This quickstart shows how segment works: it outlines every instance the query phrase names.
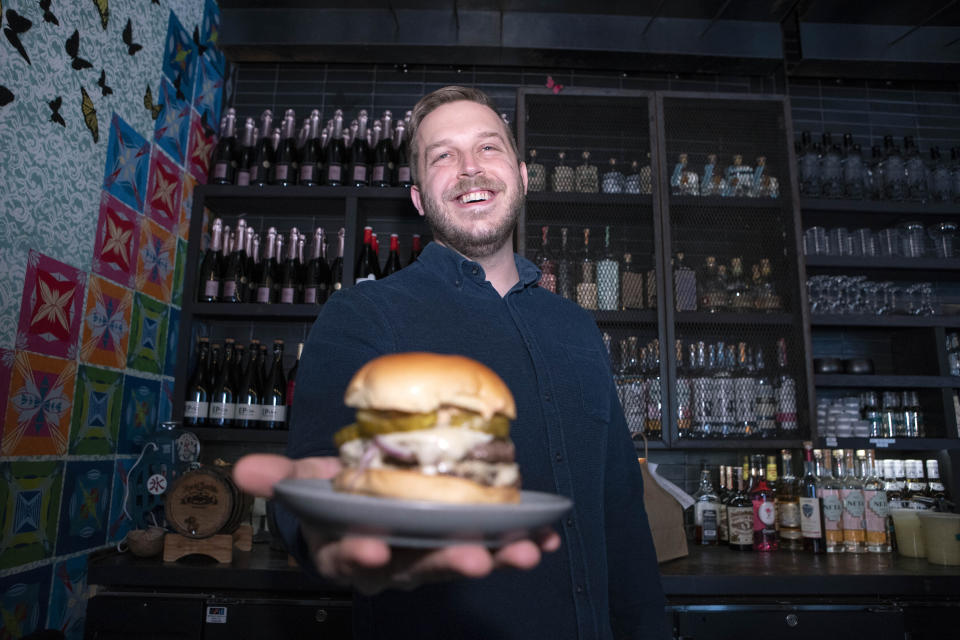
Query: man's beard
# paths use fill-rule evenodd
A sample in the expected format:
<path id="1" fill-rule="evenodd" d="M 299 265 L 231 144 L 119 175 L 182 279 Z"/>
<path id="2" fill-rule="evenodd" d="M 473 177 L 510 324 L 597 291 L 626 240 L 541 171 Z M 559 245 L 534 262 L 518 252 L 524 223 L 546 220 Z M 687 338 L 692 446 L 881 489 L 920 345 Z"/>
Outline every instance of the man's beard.
<path id="1" fill-rule="evenodd" d="M 451 200 L 456 194 L 475 189 L 489 189 L 500 195 L 506 194 L 506 185 L 498 180 L 490 180 L 483 178 L 472 180 L 463 180 L 442 195 L 444 203 L 437 202 L 426 191 L 420 191 L 425 217 L 432 230 L 435 239 L 468 258 L 475 259 L 490 256 L 497 252 L 506 242 L 510 241 L 524 202 L 523 185 L 518 173 L 514 193 L 510 201 L 506 202 L 507 214 L 497 226 L 478 233 L 473 230 L 469 219 L 461 221 L 456 218 L 456 214 L 449 213 L 443 205 Z M 481 219 L 495 213 L 483 213 L 476 216 Z"/>

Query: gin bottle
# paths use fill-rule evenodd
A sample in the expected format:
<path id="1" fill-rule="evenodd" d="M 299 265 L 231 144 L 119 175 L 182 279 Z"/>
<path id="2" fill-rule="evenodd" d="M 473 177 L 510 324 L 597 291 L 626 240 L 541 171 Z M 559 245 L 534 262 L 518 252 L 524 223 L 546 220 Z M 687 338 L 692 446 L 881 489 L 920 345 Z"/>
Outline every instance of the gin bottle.
<path id="1" fill-rule="evenodd" d="M 842 451 L 838 450 L 833 452 L 833 457 L 838 474 L 834 475 L 830 463 L 831 459 L 830 455 L 824 455 L 824 474 L 820 481 L 818 491 L 822 500 L 827 553 L 840 553 L 845 551 L 843 525 L 844 506 L 841 494 L 841 484 L 839 476 L 842 464 L 838 461 L 842 460 Z"/>
<path id="2" fill-rule="evenodd" d="M 688 267 L 684 264 L 684 252 L 677 252 L 673 275 L 674 279 L 674 284 L 675 306 L 677 311 L 697 311 L 697 287 L 696 276 L 693 270 Z"/>
<path id="3" fill-rule="evenodd" d="M 802 136 L 802 154 L 799 161 L 799 189 L 802 196 L 817 198 L 822 195 L 822 185 L 819 155 L 811 140 L 810 131 L 803 131 Z"/>
<path id="4" fill-rule="evenodd" d="M 709 469 L 702 469 L 700 473 L 700 483 L 699 488 L 693 497 L 695 501 L 694 507 L 695 511 L 695 535 L 697 544 L 704 545 L 717 545 L 719 537 L 719 522 L 720 504 L 712 483 Z"/>
<path id="5" fill-rule="evenodd" d="M 843 462 L 841 466 L 841 487 L 840 492 L 843 505 L 842 521 L 844 548 L 845 552 L 861 553 L 865 551 L 866 534 L 863 483 L 857 475 L 853 449 L 843 450 Z"/>
<path id="6" fill-rule="evenodd" d="M 604 172 L 602 179 L 602 192 L 609 194 L 618 194 L 624 192 L 625 184 L 625 177 L 622 172 L 618 169 L 616 158 L 612 157 L 609 159 L 607 171 Z"/>
<path id="7" fill-rule="evenodd" d="M 610 242 L 610 226 L 605 226 L 605 247 L 604 258 L 597 263 L 597 287 L 598 309 L 611 311 L 619 309 L 619 265 L 612 252 Z"/>
<path id="8" fill-rule="evenodd" d="M 551 178 L 551 184 L 553 192 L 570 192 L 574 190 L 575 181 L 573 168 L 566 164 L 566 153 L 563 151 L 559 151 L 557 163 L 554 167 Z"/>
<path id="9" fill-rule="evenodd" d="M 832 143 L 831 134 L 828 132 L 823 134 L 823 148 L 825 155 L 821 163 L 822 185 L 822 196 L 830 198 L 839 198 L 843 196 L 844 192 L 841 150 L 840 146 Z"/>
<path id="10" fill-rule="evenodd" d="M 625 253 L 623 257 L 623 271 L 621 275 L 621 293 L 620 298 L 622 310 L 644 309 L 644 288 L 643 284 L 645 277 L 644 273 L 636 267 L 633 261 L 633 257 L 631 253 Z"/>
<path id="11" fill-rule="evenodd" d="M 596 264 L 591 258 L 589 245 L 590 233 L 590 229 L 585 227 L 584 232 L 583 259 L 580 264 L 581 272 L 578 284 L 576 288 L 578 304 L 585 309 L 594 310 L 598 309 L 597 275 Z"/>
<path id="12" fill-rule="evenodd" d="M 641 176 L 639 164 L 637 160 L 632 160 L 629 171 L 625 178 L 624 185 L 624 192 L 630 194 L 638 194 L 642 193 Z"/>
<path id="13" fill-rule="evenodd" d="M 590 162 L 590 152 L 585 150 L 581 153 L 582 163 L 575 168 L 575 191 L 582 193 L 597 193 L 599 190 L 598 171 L 597 167 Z"/>
<path id="14" fill-rule="evenodd" d="M 544 165 L 537 161 L 537 150 L 532 148 L 529 152 L 529 160 L 527 164 L 528 186 L 528 191 L 533 192 L 540 192 L 545 190 L 546 186 L 546 171 Z"/>
<path id="15" fill-rule="evenodd" d="M 872 450 L 866 452 L 865 458 L 861 459 L 861 464 L 864 471 L 863 488 L 865 508 L 866 547 L 867 551 L 877 553 L 890 552 L 892 549 L 889 536 L 889 508 L 884 484 L 877 472 L 877 464 Z M 858 450 L 858 457 L 864 451 Z"/>
<path id="16" fill-rule="evenodd" d="M 856 144 L 848 144 L 846 151 L 846 155 L 843 166 L 844 196 L 848 199 L 862 199 L 864 196 L 864 183 L 863 179 L 864 169 L 864 163 L 862 158 L 860 145 Z M 845 144 L 852 140 L 851 134 L 844 134 Z"/>

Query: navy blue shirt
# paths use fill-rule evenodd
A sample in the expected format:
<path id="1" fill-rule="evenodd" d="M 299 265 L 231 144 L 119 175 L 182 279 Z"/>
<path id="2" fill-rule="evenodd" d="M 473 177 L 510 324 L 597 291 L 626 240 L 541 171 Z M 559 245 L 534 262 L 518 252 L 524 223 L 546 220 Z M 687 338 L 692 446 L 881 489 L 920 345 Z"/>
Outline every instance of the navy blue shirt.
<path id="1" fill-rule="evenodd" d="M 299 369 L 288 452 L 292 458 L 336 454 L 331 434 L 354 420 L 353 411 L 343 405 L 344 390 L 353 374 L 368 361 L 383 353 L 417 351 L 461 354 L 483 362 L 502 377 L 515 396 L 518 413 L 511 430 L 524 489 L 570 496 L 574 505 L 569 517 L 556 524 L 564 542 L 558 552 L 544 554 L 541 564 L 529 571 L 500 570 L 485 578 L 424 586 L 410 592 L 388 591 L 371 598 L 356 596 L 354 622 L 356 638 L 600 639 L 668 637 L 659 573 L 642 497 L 642 476 L 610 372 L 606 351 L 592 316 L 575 304 L 537 286 L 541 272 L 530 262 L 516 255 L 519 282 L 502 298 L 487 280 L 482 266 L 441 245 L 429 243 L 415 263 L 383 280 L 361 284 L 330 297 L 309 334 Z M 288 546 L 303 560 L 304 547 L 295 518 L 279 509 L 278 522 Z"/>

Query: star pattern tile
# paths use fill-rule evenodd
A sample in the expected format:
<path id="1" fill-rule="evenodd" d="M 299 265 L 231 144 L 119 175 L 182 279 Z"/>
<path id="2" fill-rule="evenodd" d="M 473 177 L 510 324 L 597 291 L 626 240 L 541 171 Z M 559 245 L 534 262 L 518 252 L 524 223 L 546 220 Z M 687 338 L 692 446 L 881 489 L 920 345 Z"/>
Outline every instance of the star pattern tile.
<path id="1" fill-rule="evenodd" d="M 155 146 L 151 158 L 146 207 L 146 216 L 169 231 L 179 222 L 180 202 L 182 195 L 182 170 L 160 150 Z"/>
<path id="2" fill-rule="evenodd" d="M 28 257 L 16 346 L 20 349 L 65 358 L 75 358 L 80 327 L 81 308 L 87 273 L 30 249 Z"/>
<path id="3" fill-rule="evenodd" d="M 155 123 L 154 140 L 177 164 L 182 166 L 186 164 L 190 123 L 192 111 L 189 102 L 185 99 L 179 99 L 173 86 L 167 78 L 162 78 L 159 91 L 159 98 L 162 109 Z"/>
<path id="4" fill-rule="evenodd" d="M 70 455 L 110 455 L 116 452 L 121 409 L 123 376 L 121 372 L 81 365 L 78 370 L 70 432 Z"/>
<path id="5" fill-rule="evenodd" d="M 67 461 L 65 471 L 64 486 L 61 502 L 60 525 L 56 551 L 56 555 L 64 555 L 102 545 L 106 540 L 113 466 L 110 460 L 92 461 Z"/>
<path id="6" fill-rule="evenodd" d="M 135 283 L 137 289 L 164 302 L 170 302 L 176 257 L 177 236 L 147 218 L 141 218 L 140 240 Z"/>
<path id="7" fill-rule="evenodd" d="M 0 456 L 49 455 L 65 455 L 67 451 L 67 442 L 77 366 L 75 362 L 21 351 L 15 355 L 0 448 Z"/>
<path id="8" fill-rule="evenodd" d="M 137 250 L 139 246 L 139 222 L 137 213 L 104 190 L 101 194 L 100 205 L 91 270 L 100 275 L 126 287 L 132 287 L 134 284 Z"/>
<path id="9" fill-rule="evenodd" d="M 150 161 L 150 144 L 118 115 L 114 113 L 111 119 L 103 186 L 108 192 L 139 213 L 143 213 L 144 209 Z"/>
<path id="10" fill-rule="evenodd" d="M 122 368 L 126 361 L 126 352 L 129 338 L 130 324 L 133 296 L 132 292 L 98 276 L 92 276 L 89 282 L 80 353 L 81 362 L 117 368 Z"/>

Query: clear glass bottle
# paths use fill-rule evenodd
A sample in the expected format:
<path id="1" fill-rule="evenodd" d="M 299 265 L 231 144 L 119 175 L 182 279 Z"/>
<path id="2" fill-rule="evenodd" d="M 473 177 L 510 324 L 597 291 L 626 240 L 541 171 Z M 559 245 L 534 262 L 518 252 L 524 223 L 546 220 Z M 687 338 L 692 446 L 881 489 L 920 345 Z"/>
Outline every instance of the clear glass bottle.
<path id="1" fill-rule="evenodd" d="M 619 309 L 619 286 L 620 282 L 619 264 L 613 253 L 611 245 L 611 227 L 606 225 L 604 239 L 604 257 L 597 264 L 597 285 L 598 309 L 611 311 Z"/>
<path id="2" fill-rule="evenodd" d="M 553 258 L 552 253 L 549 247 L 549 226 L 541 226 L 541 244 L 534 258 L 534 262 L 541 271 L 539 286 L 553 293 L 557 293 L 557 282 L 556 263 Z"/>
<path id="3" fill-rule="evenodd" d="M 641 177 L 639 163 L 637 160 L 632 160 L 630 166 L 628 173 L 625 177 L 624 188 L 624 192 L 630 194 L 641 194 L 642 190 Z"/>
<path id="4" fill-rule="evenodd" d="M 662 437 L 662 408 L 659 341 L 655 339 L 650 344 L 647 351 L 648 359 L 646 382 L 646 412 L 644 432 L 648 439 L 659 441 Z"/>
<path id="5" fill-rule="evenodd" d="M 692 411 L 691 436 L 695 438 L 704 438 L 708 434 L 710 407 L 712 401 L 710 384 L 706 361 L 706 346 L 702 340 L 696 343 L 696 350 L 694 355 L 694 348 L 692 344 L 690 356 L 692 361 L 690 367 L 690 373 L 692 389 Z"/>
<path id="6" fill-rule="evenodd" d="M 721 342 L 717 344 L 716 355 L 717 361 L 713 376 L 713 401 L 712 405 L 713 433 L 715 437 L 727 438 L 733 435 L 735 419 L 735 385 L 733 377 L 733 368 L 735 360 L 734 345 L 725 345 Z"/>
<path id="7" fill-rule="evenodd" d="M 841 149 L 839 145 L 832 143 L 830 132 L 825 132 L 822 137 L 823 149 L 825 154 L 821 162 L 822 190 L 822 196 L 829 198 L 841 198 L 844 194 L 844 190 Z"/>
<path id="8" fill-rule="evenodd" d="M 907 199 L 914 201 L 925 201 L 928 196 L 928 185 L 927 168 L 913 137 L 908 136 L 904 138 L 905 166 L 905 174 L 907 189 Z"/>
<path id="9" fill-rule="evenodd" d="M 698 184 L 700 179 L 696 174 L 688 169 L 688 156 L 685 152 L 678 155 L 678 161 L 675 165 L 670 179 L 671 195 L 676 196 L 685 196 L 698 195 L 700 191 Z"/>
<path id="10" fill-rule="evenodd" d="M 726 295 L 727 303 L 731 311 L 741 312 L 750 310 L 753 306 L 752 293 L 744 276 L 742 257 L 733 257 L 731 260 L 729 277 L 726 286 Z"/>
<path id="11" fill-rule="evenodd" d="M 630 336 L 621 341 L 620 389 L 622 394 L 621 401 L 623 405 L 628 428 L 631 434 L 642 434 L 645 425 L 646 391 L 645 382 L 641 375 L 641 369 L 638 352 L 638 336 Z"/>
<path id="12" fill-rule="evenodd" d="M 775 502 L 780 534 L 781 549 L 795 551 L 803 550 L 803 537 L 801 529 L 801 518 L 797 485 L 797 478 L 793 475 L 792 460 L 792 452 L 788 449 L 782 449 L 781 454 L 781 473 L 776 486 Z"/>
<path id="13" fill-rule="evenodd" d="M 862 480 L 858 477 L 856 464 L 853 450 L 847 448 L 843 453 L 841 467 L 841 487 L 840 491 L 843 504 L 843 514 L 842 519 L 844 547 L 845 552 L 861 553 L 865 551 L 866 535 L 865 512 L 865 505 Z"/>
<path id="14" fill-rule="evenodd" d="M 842 468 L 842 450 L 831 451 L 825 449 L 823 475 L 819 480 L 818 492 L 821 497 L 826 538 L 826 553 L 840 553 L 845 550 L 844 543 L 843 523 L 844 507 L 841 491 L 841 485 L 839 474 Z M 834 466 L 837 470 L 837 476 L 833 471 Z"/>
<path id="15" fill-rule="evenodd" d="M 737 347 L 737 365 L 734 372 L 734 401 L 735 411 L 734 434 L 738 437 L 753 437 L 756 433 L 757 427 L 756 404 L 756 387 L 757 379 L 753 370 L 753 363 L 748 354 L 748 349 L 745 342 L 740 342 Z"/>
<path id="16" fill-rule="evenodd" d="M 691 436 L 693 390 L 690 371 L 686 364 L 684 357 L 682 340 L 678 339 L 675 342 L 676 390 L 675 398 L 676 402 L 676 415 L 679 439 L 687 439 Z"/>
<path id="17" fill-rule="evenodd" d="M 935 201 L 944 202 L 950 201 L 951 197 L 951 177 L 949 168 L 942 158 L 938 147 L 932 147 L 930 151 L 930 164 L 931 168 L 930 193 L 931 199 Z"/>
<path id="18" fill-rule="evenodd" d="M 533 192 L 540 192 L 545 190 L 546 186 L 546 171 L 544 165 L 538 162 L 536 149 L 529 150 L 529 159 L 527 163 L 528 187 L 528 191 Z"/>
<path id="19" fill-rule="evenodd" d="M 551 187 L 554 192 L 569 192 L 574 191 L 575 181 L 573 168 L 566 163 L 566 154 L 563 150 L 558 153 L 557 165 L 554 166 L 551 177 Z"/>
<path id="20" fill-rule="evenodd" d="M 599 190 L 598 168 L 590 162 L 590 151 L 584 150 L 581 155 L 582 163 L 575 168 L 575 191 L 582 193 L 597 193 Z"/>
<path id="21" fill-rule="evenodd" d="M 848 199 L 862 199 L 864 196 L 864 185 L 863 176 L 865 163 L 863 161 L 860 145 L 852 143 L 852 135 L 848 133 L 844 135 L 845 155 L 843 167 L 844 197 Z"/>
<path id="22" fill-rule="evenodd" d="M 723 195 L 727 197 L 748 197 L 752 188 L 753 174 L 753 168 L 743 163 L 743 159 L 742 155 L 738 154 L 733 156 L 732 164 L 727 167 L 725 174 L 725 182 Z"/>
<path id="23" fill-rule="evenodd" d="M 694 493 L 695 539 L 696 543 L 702 545 L 717 545 L 719 538 L 719 527 L 720 507 L 719 500 L 712 483 L 710 470 L 705 468 L 700 471 L 700 482 L 698 490 Z"/>
<path id="24" fill-rule="evenodd" d="M 884 484 L 876 470 L 878 465 L 874 457 L 874 452 L 858 450 L 857 455 L 862 468 L 865 511 L 866 547 L 867 551 L 877 553 L 888 552 L 892 550 L 889 534 L 889 508 Z"/>
<path id="25" fill-rule="evenodd" d="M 592 259 L 589 245 L 590 235 L 590 228 L 585 228 L 583 234 L 583 257 L 580 264 L 581 272 L 579 281 L 576 287 L 577 297 L 578 304 L 585 309 L 594 310 L 598 309 L 597 274 L 596 264 Z"/>
<path id="26" fill-rule="evenodd" d="M 885 199 L 896 201 L 901 201 L 905 199 L 907 195 L 906 169 L 903 157 L 901 155 L 899 147 L 891 144 L 883 163 L 884 195 Z"/>
<path id="27" fill-rule="evenodd" d="M 675 303 L 675 307 L 677 311 L 697 311 L 697 284 L 695 272 L 684 263 L 684 252 L 677 252 L 673 270 Z"/>
<path id="28" fill-rule="evenodd" d="M 752 551 L 754 539 L 753 530 L 754 511 L 752 502 L 746 491 L 746 481 L 743 474 L 743 468 L 735 467 L 732 471 L 737 484 L 736 492 L 732 494 L 727 506 L 727 514 L 729 538 L 729 549 L 737 551 Z"/>
<path id="29" fill-rule="evenodd" d="M 571 256 L 568 246 L 568 227 L 561 227 L 561 244 L 559 253 L 556 259 L 556 292 L 564 298 L 572 300 L 575 299 L 575 281 Z"/>
<path id="30" fill-rule="evenodd" d="M 822 455 L 819 450 L 814 452 L 812 448 L 812 442 L 804 442 L 805 459 L 804 464 L 804 475 L 798 482 L 798 500 L 800 516 L 800 525 L 804 550 L 818 555 L 826 552 L 826 538 L 825 534 L 822 502 L 819 493 L 819 479 L 822 474 Z"/>
<path id="31" fill-rule="evenodd" d="M 937 459 L 927 459 L 925 462 L 927 473 L 927 495 L 935 501 L 938 501 L 947 499 L 946 489 L 940 477 L 939 464 Z"/>
<path id="32" fill-rule="evenodd" d="M 776 436 L 777 425 L 776 421 L 777 407 L 777 397 L 773 379 L 766 365 L 762 347 L 757 346 L 755 357 L 757 375 L 756 396 L 757 431 L 760 438 L 772 438 Z"/>
<path id="33" fill-rule="evenodd" d="M 704 169 L 703 175 L 700 182 L 700 194 L 705 197 L 722 195 L 724 183 L 722 173 L 717 163 L 717 154 L 709 154 Z"/>
<path id="34" fill-rule="evenodd" d="M 822 184 L 819 155 L 811 139 L 810 131 L 803 131 L 801 141 L 802 150 L 799 162 L 799 188 L 801 196 L 815 198 L 822 196 Z"/>
<path id="35" fill-rule="evenodd" d="M 778 430 L 785 437 L 795 437 L 798 429 L 796 393 L 796 381 L 791 373 L 787 359 L 786 339 L 782 337 L 777 341 L 778 371 L 776 382 L 777 413 L 776 418 Z"/>
<path id="36" fill-rule="evenodd" d="M 618 167 L 616 157 L 611 157 L 608 162 L 607 170 L 603 174 L 601 182 L 601 189 L 603 193 L 610 194 L 618 194 L 624 192 L 625 184 L 625 177 Z"/>
<path id="37" fill-rule="evenodd" d="M 644 284 L 645 275 L 636 265 L 633 261 L 633 255 L 630 253 L 625 253 L 623 257 L 623 269 L 621 275 L 621 293 L 620 298 L 621 306 L 622 310 L 644 309 Z"/>

